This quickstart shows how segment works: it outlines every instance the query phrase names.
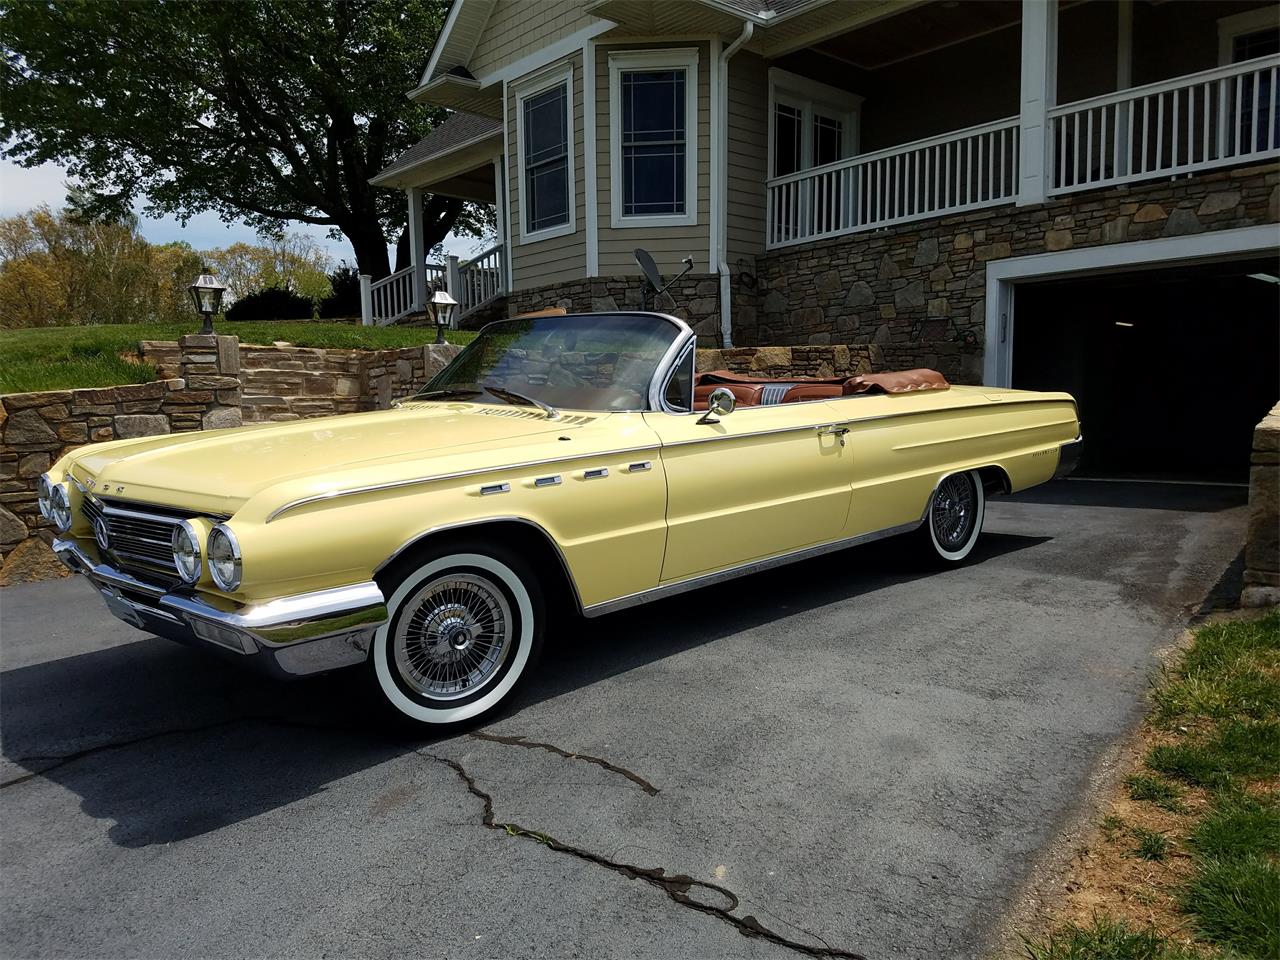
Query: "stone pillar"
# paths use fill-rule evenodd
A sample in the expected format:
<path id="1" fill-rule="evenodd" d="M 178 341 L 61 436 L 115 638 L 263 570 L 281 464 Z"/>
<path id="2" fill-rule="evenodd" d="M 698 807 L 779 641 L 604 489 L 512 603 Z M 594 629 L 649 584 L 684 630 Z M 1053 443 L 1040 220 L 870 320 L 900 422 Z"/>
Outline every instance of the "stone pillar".
<path id="1" fill-rule="evenodd" d="M 1280 604 L 1280 403 L 1255 427 L 1250 476 L 1249 503 L 1250 514 L 1245 550 L 1245 566 L 1242 605 L 1258 607 Z"/>
<path id="2" fill-rule="evenodd" d="M 241 390 L 238 337 L 195 334 L 179 338 L 179 366 L 188 402 L 207 404 L 198 427 L 205 429 L 242 426 Z"/>

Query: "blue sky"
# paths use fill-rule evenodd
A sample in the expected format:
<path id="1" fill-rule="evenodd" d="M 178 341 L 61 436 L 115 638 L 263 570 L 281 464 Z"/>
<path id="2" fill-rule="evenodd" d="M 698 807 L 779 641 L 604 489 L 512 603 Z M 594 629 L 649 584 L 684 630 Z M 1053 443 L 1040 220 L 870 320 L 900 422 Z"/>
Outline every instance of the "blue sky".
<path id="1" fill-rule="evenodd" d="M 54 163 L 26 169 L 6 159 L 0 159 L 0 216 L 12 216 L 44 203 L 55 209 L 64 205 L 66 173 Z M 156 243 L 184 240 L 197 250 L 223 247 L 236 242 L 255 242 L 256 231 L 242 223 L 225 224 L 214 214 L 204 214 L 192 219 L 184 226 L 172 217 L 141 219 L 140 230 L 146 240 Z M 346 238 L 330 239 L 326 228 L 293 222 L 287 228 L 288 232 L 306 235 L 328 253 L 335 265 L 342 260 L 355 264 L 352 249 Z M 446 252 L 465 256 L 475 251 L 477 240 L 450 236 L 445 241 Z"/>

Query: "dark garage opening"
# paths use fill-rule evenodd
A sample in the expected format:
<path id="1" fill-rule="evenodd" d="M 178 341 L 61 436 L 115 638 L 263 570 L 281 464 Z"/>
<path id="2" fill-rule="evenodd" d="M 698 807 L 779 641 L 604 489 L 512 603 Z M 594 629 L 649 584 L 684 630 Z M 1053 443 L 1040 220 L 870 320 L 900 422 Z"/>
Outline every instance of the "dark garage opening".
<path id="1" fill-rule="evenodd" d="M 1269 258 L 1135 271 L 1122 274 L 1017 285 L 1011 383 L 1016 388 L 1069 391 L 1078 401 L 1085 440 L 1078 476 L 1247 482 L 1253 428 L 1280 397 L 1280 264 Z"/>

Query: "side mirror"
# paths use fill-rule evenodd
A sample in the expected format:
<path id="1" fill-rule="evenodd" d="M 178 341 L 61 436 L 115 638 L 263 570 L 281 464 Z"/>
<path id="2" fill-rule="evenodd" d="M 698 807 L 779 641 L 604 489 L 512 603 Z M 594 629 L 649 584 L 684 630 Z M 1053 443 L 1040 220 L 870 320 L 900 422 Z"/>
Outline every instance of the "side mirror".
<path id="1" fill-rule="evenodd" d="M 736 398 L 732 391 L 725 387 L 718 387 L 711 392 L 708 399 L 708 410 L 697 422 L 701 424 L 711 424 L 719 422 L 719 418 L 728 415 L 733 412 L 736 407 Z"/>

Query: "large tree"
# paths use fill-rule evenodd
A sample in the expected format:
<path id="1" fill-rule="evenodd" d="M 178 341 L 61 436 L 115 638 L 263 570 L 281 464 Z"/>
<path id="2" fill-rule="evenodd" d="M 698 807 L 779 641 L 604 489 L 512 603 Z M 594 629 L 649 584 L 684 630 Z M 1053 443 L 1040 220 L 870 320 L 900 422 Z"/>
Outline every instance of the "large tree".
<path id="1" fill-rule="evenodd" d="M 99 0 L 0 0 L 0 47 L 4 55 L 0 118 L 1 152 L 27 166 L 52 161 L 62 164 L 90 197 L 90 211 L 115 218 L 141 202 L 149 214 L 186 217 L 206 210 L 274 232 L 291 220 L 329 227 L 350 239 L 360 271 L 380 278 L 389 271 L 387 243 L 402 242 L 406 219 L 403 192 L 372 188 L 367 180 L 443 118 L 445 111 L 413 104 L 404 95 L 415 84 L 448 7 L 443 0 Z M 426 244 L 433 247 L 449 230 L 477 236 L 485 229 L 487 211 L 434 195 L 425 202 Z"/>

